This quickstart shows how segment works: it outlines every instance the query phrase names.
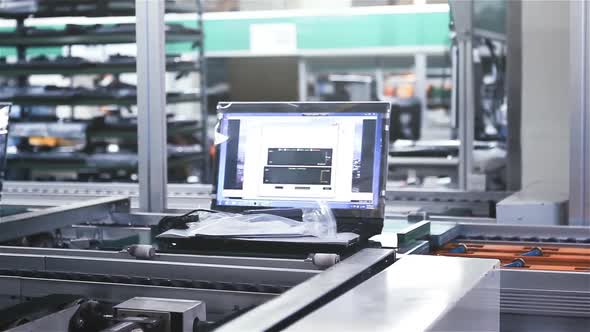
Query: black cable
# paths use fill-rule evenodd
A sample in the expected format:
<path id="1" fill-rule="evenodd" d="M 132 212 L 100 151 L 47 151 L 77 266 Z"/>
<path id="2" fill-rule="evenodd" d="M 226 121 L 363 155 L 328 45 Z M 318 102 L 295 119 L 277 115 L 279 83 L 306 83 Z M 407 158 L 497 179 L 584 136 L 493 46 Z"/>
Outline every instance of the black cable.
<path id="1" fill-rule="evenodd" d="M 194 213 L 200 212 L 215 213 L 219 213 L 220 211 L 205 209 L 199 208 L 201 209 L 196 209 L 179 216 L 166 216 L 161 219 L 158 224 L 158 229 L 160 233 L 164 232 L 171 229 L 186 229 L 188 228 L 187 224 L 193 222 L 199 222 L 199 215 L 193 216 Z"/>
<path id="2" fill-rule="evenodd" d="M 495 48 L 493 44 L 491 39 L 485 39 L 484 42 L 490 52 L 492 66 L 494 66 L 496 70 L 496 80 L 494 83 L 490 111 L 489 115 L 493 124 L 496 128 L 498 132 L 501 132 L 501 125 L 497 118 L 497 113 L 502 103 L 503 98 L 504 80 L 504 71 L 505 69 L 502 64 L 502 60 L 500 55 L 496 54 Z"/>
<path id="3" fill-rule="evenodd" d="M 213 210 L 209 209 L 199 208 L 200 209 L 196 209 L 182 215 L 179 217 L 185 217 L 190 215 L 196 212 L 202 212 L 215 213 L 219 213 L 220 211 Z"/>

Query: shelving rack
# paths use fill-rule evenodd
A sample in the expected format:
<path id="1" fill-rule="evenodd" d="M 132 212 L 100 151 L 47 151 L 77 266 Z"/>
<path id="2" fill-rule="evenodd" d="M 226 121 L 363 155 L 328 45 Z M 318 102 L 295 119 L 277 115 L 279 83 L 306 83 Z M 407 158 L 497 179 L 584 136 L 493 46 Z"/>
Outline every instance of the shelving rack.
<path id="1" fill-rule="evenodd" d="M 51 59 L 44 57 L 27 59 L 27 50 L 33 47 L 57 47 L 79 45 L 135 44 L 135 24 L 67 25 L 63 27 L 37 28 L 27 27 L 24 22 L 27 18 L 135 16 L 135 0 L 81 0 L 77 1 L 59 0 L 43 0 L 27 1 L 3 0 L 0 9 L 0 19 L 10 19 L 16 22 L 14 31 L 0 31 L 0 47 L 15 47 L 17 63 L 0 62 L 0 76 L 16 78 L 16 87 L 0 89 L 0 100 L 9 101 L 26 109 L 30 106 L 99 106 L 112 105 L 119 108 L 137 105 L 137 88 L 128 86 L 90 89 L 78 88 L 31 88 L 28 83 L 30 75 L 51 75 L 56 74 L 67 76 L 136 73 L 136 62 L 134 57 L 115 56 L 104 62 L 68 56 Z M 166 0 L 166 13 L 196 14 L 196 28 L 189 28 L 182 24 L 167 24 L 166 29 L 166 43 L 192 43 L 192 49 L 199 54 L 197 60 L 166 58 L 166 72 L 198 72 L 200 79 L 199 90 L 187 92 L 169 92 L 166 96 L 167 104 L 199 102 L 200 106 L 200 121 L 173 121 L 168 123 L 169 130 L 168 137 L 176 135 L 198 135 L 198 144 L 182 149 L 182 153 L 169 152 L 170 166 L 199 162 L 201 178 L 206 181 L 210 175 L 210 165 L 208 153 L 206 74 L 206 62 L 203 49 L 203 35 L 202 10 L 200 0 L 192 2 L 173 0 Z M 93 154 L 82 151 L 74 153 L 32 153 L 9 156 L 9 166 L 36 168 L 35 160 L 51 161 L 51 165 L 57 168 L 108 169 L 109 162 L 115 168 L 132 169 L 137 167 L 137 156 L 132 153 Z M 88 121 L 56 122 L 42 120 L 42 123 L 16 122 L 13 131 L 62 138 L 67 139 L 67 131 L 56 129 L 63 124 L 84 122 L 86 144 L 96 143 L 102 140 L 133 142 L 137 144 L 137 122 L 132 121 L 113 127 L 106 123 L 100 128 Z M 173 146 L 167 150 L 180 150 Z"/>

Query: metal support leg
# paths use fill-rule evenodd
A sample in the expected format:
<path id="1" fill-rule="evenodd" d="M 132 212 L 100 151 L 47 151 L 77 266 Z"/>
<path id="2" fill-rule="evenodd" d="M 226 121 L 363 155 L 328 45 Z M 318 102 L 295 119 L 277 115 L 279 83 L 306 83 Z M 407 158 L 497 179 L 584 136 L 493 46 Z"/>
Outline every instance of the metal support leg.
<path id="1" fill-rule="evenodd" d="M 451 0 L 450 3 L 455 23 L 457 47 L 457 59 L 453 58 L 454 67 L 457 71 L 457 85 L 452 88 L 457 91 L 456 96 L 456 103 L 454 108 L 457 112 L 458 118 L 458 137 L 460 142 L 459 155 L 459 189 L 468 191 L 472 189 L 470 185 L 470 180 L 473 169 L 473 150 L 475 114 L 473 66 L 472 27 L 472 3 L 468 1 L 455 0 Z"/>
<path id="2" fill-rule="evenodd" d="M 140 210 L 146 212 L 162 212 L 166 209 L 167 187 L 166 102 L 165 79 L 165 66 L 164 1 L 136 0 L 136 41 L 137 45 L 138 109 L 138 144 L 139 166 Z"/>
<path id="3" fill-rule="evenodd" d="M 458 48 L 456 45 L 452 45 L 450 50 L 451 56 L 451 66 L 452 64 L 451 73 L 452 88 L 451 95 L 450 116 L 452 130 L 458 129 L 458 120 L 457 116 L 458 108 L 458 89 L 459 85 L 458 80 Z"/>
<path id="4" fill-rule="evenodd" d="M 307 63 L 305 58 L 304 57 L 300 57 L 298 61 L 298 91 L 299 101 L 306 101 L 308 96 L 307 95 Z"/>
<path id="5" fill-rule="evenodd" d="M 203 12 L 203 5 L 200 0 L 196 0 L 197 10 L 197 25 L 201 33 L 198 41 L 199 45 L 198 53 L 199 59 L 199 89 L 200 93 L 201 121 L 201 138 L 203 152 L 202 171 L 201 177 L 202 179 L 201 183 L 212 183 L 213 179 L 212 168 L 212 164 L 209 152 L 209 111 L 207 89 L 208 84 L 207 79 L 207 59 L 205 55 L 204 35 Z"/>
<path id="6" fill-rule="evenodd" d="M 458 111 L 459 139 L 460 143 L 459 156 L 460 161 L 459 168 L 459 189 L 468 191 L 471 190 L 470 185 L 470 178 L 473 168 L 473 151 L 475 112 L 475 107 L 473 91 L 473 73 L 472 69 L 473 61 L 473 56 L 472 43 L 470 38 L 461 39 L 458 46 L 459 56 L 459 76 Z"/>
<path id="7" fill-rule="evenodd" d="M 521 189 L 522 185 L 522 153 L 521 140 L 522 118 L 521 104 L 522 86 L 522 1 L 507 1 L 507 8 L 508 31 L 507 36 L 507 67 L 506 71 L 507 83 L 508 121 L 507 154 L 507 190 L 512 191 L 517 191 Z"/>
<path id="8" fill-rule="evenodd" d="M 421 120 L 422 132 L 424 132 L 424 126 L 426 122 L 427 98 L 427 55 L 423 53 L 419 53 L 414 56 L 415 62 L 416 91 L 416 97 L 420 98 L 421 104 Z"/>
<path id="9" fill-rule="evenodd" d="M 572 104 L 571 111 L 570 174 L 569 225 L 590 225 L 590 90 L 590 62 L 588 58 L 590 54 L 590 4 L 584 1 L 575 1 L 570 3 L 571 16 L 570 23 L 570 71 L 571 83 L 570 87 Z"/>

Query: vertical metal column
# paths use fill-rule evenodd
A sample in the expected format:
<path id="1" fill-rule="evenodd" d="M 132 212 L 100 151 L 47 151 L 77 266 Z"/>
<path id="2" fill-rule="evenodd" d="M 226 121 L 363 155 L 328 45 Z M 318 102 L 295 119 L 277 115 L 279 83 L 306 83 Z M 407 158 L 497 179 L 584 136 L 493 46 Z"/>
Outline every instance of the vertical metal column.
<path id="1" fill-rule="evenodd" d="M 590 5 L 585 1 L 574 1 L 569 3 L 570 7 L 570 65 L 571 117 L 570 167 L 569 225 L 590 225 L 590 58 Z"/>
<path id="2" fill-rule="evenodd" d="M 416 97 L 420 98 L 421 104 L 421 129 L 424 133 L 424 125 L 426 121 L 427 100 L 427 55 L 423 53 L 419 53 L 414 56 L 415 66 L 416 88 Z"/>
<path id="3" fill-rule="evenodd" d="M 507 124 L 508 128 L 507 145 L 507 190 L 512 191 L 519 191 L 522 186 L 522 152 L 521 143 L 522 111 L 521 112 L 522 103 L 522 1 L 507 1 L 507 65 L 506 73 L 507 95 Z"/>
<path id="4" fill-rule="evenodd" d="M 473 77 L 472 17 L 472 2 L 468 1 L 450 0 L 451 7 L 453 14 L 456 35 L 457 47 L 457 56 L 455 69 L 457 70 L 457 80 L 458 86 L 454 86 L 453 89 L 457 90 L 456 109 L 458 116 L 458 137 L 460 142 L 459 151 L 459 189 L 464 190 L 471 190 L 470 180 L 473 169 L 473 149 L 475 118 L 474 86 Z"/>
<path id="5" fill-rule="evenodd" d="M 26 53 L 27 47 L 24 45 L 16 45 L 17 57 L 17 61 L 26 61 Z M 18 18 L 16 21 L 16 31 L 19 36 L 25 36 L 25 23 L 24 25 L 25 19 L 23 18 Z M 28 75 L 21 75 L 17 77 L 18 85 L 20 87 L 26 87 L 28 84 Z"/>
<path id="6" fill-rule="evenodd" d="M 203 183 L 212 183 L 213 179 L 212 164 L 209 152 L 209 116 L 207 90 L 207 78 L 208 72 L 207 59 L 205 55 L 204 34 L 203 7 L 201 0 L 195 0 L 197 8 L 197 25 L 199 32 L 198 48 L 199 64 L 199 92 L 201 112 L 201 134 L 200 138 L 203 151 L 202 156 L 202 173 L 201 175 Z"/>
<path id="7" fill-rule="evenodd" d="M 17 59 L 20 63 L 20 61 L 26 61 L 27 46 L 23 45 L 17 45 L 16 47 L 17 55 Z M 16 33 L 20 36 L 25 36 L 25 18 L 18 18 L 16 21 Z M 23 88 L 29 85 L 29 75 L 18 75 L 17 78 L 17 86 Z M 31 112 L 31 106 L 21 106 L 21 117 L 26 119 L 30 116 Z"/>
<path id="8" fill-rule="evenodd" d="M 298 91 L 299 101 L 307 101 L 307 63 L 305 58 L 301 56 L 298 60 Z"/>
<path id="9" fill-rule="evenodd" d="M 140 210 L 144 212 L 161 212 L 166 209 L 167 189 L 167 138 L 165 72 L 165 25 L 164 21 L 165 1 L 136 0 L 136 33 L 137 55 L 138 141 L 140 204 Z"/>
<path id="10" fill-rule="evenodd" d="M 458 47 L 459 79 L 458 102 L 458 137 L 460 142 L 459 151 L 459 189 L 468 191 L 472 189 L 470 185 L 470 176 L 473 170 L 473 147 L 474 135 L 475 109 L 473 85 L 473 53 L 471 35 L 466 35 L 458 38 L 460 38 Z"/>

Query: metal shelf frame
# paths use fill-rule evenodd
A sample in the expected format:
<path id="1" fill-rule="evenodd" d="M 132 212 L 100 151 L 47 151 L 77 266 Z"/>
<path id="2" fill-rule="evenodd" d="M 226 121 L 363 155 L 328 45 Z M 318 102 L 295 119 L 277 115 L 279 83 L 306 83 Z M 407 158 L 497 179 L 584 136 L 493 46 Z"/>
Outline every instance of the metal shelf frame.
<path id="1" fill-rule="evenodd" d="M 137 65 L 135 60 L 128 61 L 106 62 L 107 63 L 95 62 L 85 62 L 69 64 L 67 63 L 54 63 L 50 62 L 44 63 L 18 64 L 0 64 L 0 76 L 19 76 L 24 71 L 32 75 L 48 75 L 57 74 L 66 76 L 69 75 L 109 74 L 135 73 Z M 200 70 L 198 66 L 195 62 L 189 61 L 167 61 L 167 72 L 191 72 Z"/>
<path id="2" fill-rule="evenodd" d="M 132 94 L 128 96 L 112 97 L 105 94 L 104 95 L 88 96 L 74 96 L 70 97 L 61 95 L 49 96 L 36 96 L 18 95 L 3 99 L 18 105 L 39 105 L 56 106 L 61 105 L 76 106 L 117 105 L 126 106 L 137 105 L 137 97 Z M 171 94 L 169 93 L 166 100 L 170 104 L 182 103 L 200 101 L 200 94 L 193 93 Z"/>
<path id="3" fill-rule="evenodd" d="M 588 70 L 590 63 L 590 29 L 589 25 L 590 15 L 590 4 L 580 1 L 570 3 L 570 87 L 572 104 L 571 109 L 570 174 L 570 189 L 569 212 L 570 224 L 581 226 L 590 226 L 590 104 L 589 99 L 590 75 Z"/>
<path id="4" fill-rule="evenodd" d="M 166 101 L 165 81 L 164 76 L 166 60 L 165 47 L 165 4 L 159 1 L 136 0 L 136 25 L 138 89 L 138 104 L 140 111 L 138 115 L 139 195 L 140 210 L 144 212 L 162 212 L 167 209 L 168 187 L 167 175 L 168 167 L 166 155 L 166 143 L 167 131 L 165 107 Z M 203 177 L 206 183 L 209 179 L 209 167 L 207 117 L 207 103 L 206 98 L 201 98 L 201 117 L 203 129 L 201 130 L 203 149 Z M 206 63 L 203 47 L 199 48 L 200 86 L 202 90 L 206 85 Z M 197 1 L 198 11 L 196 18 L 198 26 L 202 30 L 203 26 L 201 1 Z"/>
<path id="5" fill-rule="evenodd" d="M 133 16 L 135 8 L 134 5 L 134 0 L 122 1 L 103 1 L 99 3 L 87 0 L 79 0 L 75 1 L 65 0 L 52 0 L 45 1 L 39 9 L 33 9 L 18 11 L 0 10 L 0 18 L 5 19 L 12 19 L 25 18 L 31 16 L 42 18 L 49 18 L 68 15 L 67 16 L 101 17 L 106 16 Z M 166 3 L 166 12 L 179 13 L 191 13 L 195 11 L 195 6 L 189 3 L 184 2 L 181 0 L 164 0 Z M 87 6 L 94 5 L 95 7 Z"/>
<path id="6" fill-rule="evenodd" d="M 33 47 L 42 46 L 85 45 L 108 44 L 115 44 L 119 43 L 126 44 L 133 43 L 135 38 L 133 33 L 120 33 L 116 32 L 112 34 L 105 33 L 97 34 L 89 33 L 75 35 L 67 34 L 67 32 L 63 34 L 39 35 L 19 36 L 18 33 L 0 35 L 0 46 L 22 46 Z M 167 35 L 166 40 L 169 42 L 189 42 L 194 41 L 196 33 L 173 32 Z"/>
<path id="7" fill-rule="evenodd" d="M 49 45 L 124 43 L 133 42 L 137 44 L 137 58 L 127 63 L 106 65 L 91 63 L 82 68 L 66 68 L 66 75 L 112 72 L 122 73 L 129 72 L 138 72 L 138 84 L 135 95 L 118 98 L 75 98 L 65 104 L 76 105 L 108 105 L 113 104 L 138 105 L 138 145 L 139 188 L 141 188 L 141 202 L 140 206 L 142 211 L 162 211 L 166 210 L 168 160 L 166 139 L 167 135 L 166 103 L 200 102 L 201 121 L 198 131 L 202 144 L 198 162 L 203 170 L 202 175 L 205 182 L 210 181 L 210 164 L 208 150 L 208 119 L 206 91 L 206 62 L 204 53 L 202 7 L 200 0 L 195 0 L 188 6 L 185 2 L 182 7 L 185 19 L 192 15 L 187 13 L 189 6 L 197 10 L 194 20 L 196 29 L 166 32 L 165 12 L 171 9 L 167 1 L 131 0 L 135 13 L 135 31 L 123 32 L 111 34 L 93 34 L 67 35 L 49 30 L 48 34 L 25 35 L 25 20 L 28 16 L 10 16 L 17 21 L 15 33 L 4 33 L 5 37 L 0 45 L 16 46 L 18 61 L 25 61 L 27 47 Z M 199 72 L 199 93 L 166 94 L 164 73 L 168 70 Z M 192 42 L 199 55 L 198 61 L 182 61 L 176 64 L 166 60 L 166 42 Z M 52 74 L 58 71 L 45 65 L 26 69 L 27 74 Z M 26 86 L 26 76 L 7 67 L 9 76 L 17 76 L 20 86 Z M 13 102 L 25 105 L 39 104 L 39 98 L 21 98 Z M 41 104 L 54 105 L 63 105 L 63 96 L 60 101 L 45 97 Z M 127 12 L 133 16 L 133 11 Z"/>

